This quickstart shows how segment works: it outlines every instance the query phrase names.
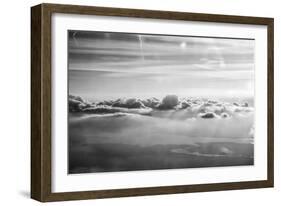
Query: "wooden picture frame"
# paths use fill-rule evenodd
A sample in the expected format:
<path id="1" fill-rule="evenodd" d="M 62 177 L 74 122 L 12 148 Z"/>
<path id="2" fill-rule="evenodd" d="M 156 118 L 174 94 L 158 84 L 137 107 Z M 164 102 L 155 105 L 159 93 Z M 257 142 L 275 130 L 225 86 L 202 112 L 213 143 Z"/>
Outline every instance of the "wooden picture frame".
<path id="1" fill-rule="evenodd" d="M 274 134 L 274 99 L 273 50 L 274 22 L 272 18 L 221 15 L 177 12 L 128 9 L 85 6 L 50 4 L 41 4 L 31 8 L 31 198 L 35 199 L 42 202 L 74 200 L 119 197 L 168 194 L 198 192 L 228 190 L 258 188 L 273 187 L 274 177 L 274 142 L 273 138 Z M 54 13 L 58 13 L 82 15 L 91 15 L 121 17 L 154 19 L 177 20 L 199 22 L 210 22 L 252 25 L 263 25 L 267 27 L 267 128 L 267 179 L 265 180 L 205 184 L 175 185 L 151 187 L 116 189 L 85 191 L 61 192 L 57 193 L 52 192 L 52 179 L 51 138 L 52 132 L 51 123 L 52 119 L 51 106 L 52 94 L 51 89 L 52 85 L 51 64 L 52 57 L 51 50 L 52 45 L 51 32 L 52 25 L 51 18 Z"/>

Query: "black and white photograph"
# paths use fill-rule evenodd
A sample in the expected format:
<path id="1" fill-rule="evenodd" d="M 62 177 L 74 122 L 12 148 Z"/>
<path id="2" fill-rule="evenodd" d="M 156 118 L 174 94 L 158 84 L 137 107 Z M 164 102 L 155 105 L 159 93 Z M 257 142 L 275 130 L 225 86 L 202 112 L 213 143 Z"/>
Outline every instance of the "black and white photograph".
<path id="1" fill-rule="evenodd" d="M 174 35 L 68 30 L 68 174 L 170 169 L 179 169 L 254 165 L 254 152 L 255 74 L 255 39 L 200 36 L 180 36 Z"/>

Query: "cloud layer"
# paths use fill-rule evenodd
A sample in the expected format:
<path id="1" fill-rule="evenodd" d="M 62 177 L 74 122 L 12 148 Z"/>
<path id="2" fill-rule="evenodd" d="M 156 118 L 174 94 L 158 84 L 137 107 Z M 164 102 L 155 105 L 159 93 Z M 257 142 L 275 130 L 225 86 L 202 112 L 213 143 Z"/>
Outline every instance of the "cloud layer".
<path id="1" fill-rule="evenodd" d="M 175 95 L 169 95 L 165 96 L 162 100 L 155 98 L 150 98 L 142 100 L 135 98 L 121 99 L 106 101 L 92 102 L 88 102 L 84 100 L 79 96 L 69 95 L 69 112 L 75 113 L 76 112 L 90 114 L 95 114 L 102 115 L 118 113 L 127 114 L 132 114 L 147 115 L 173 118 L 171 117 L 182 118 L 195 118 L 210 119 L 229 118 L 233 116 L 243 116 L 251 114 L 254 110 L 253 107 L 250 107 L 247 102 L 242 103 L 236 103 L 238 102 L 231 103 L 219 101 L 215 101 L 206 99 L 192 99 L 186 98 L 180 99 Z M 185 115 L 182 115 L 183 111 Z"/>

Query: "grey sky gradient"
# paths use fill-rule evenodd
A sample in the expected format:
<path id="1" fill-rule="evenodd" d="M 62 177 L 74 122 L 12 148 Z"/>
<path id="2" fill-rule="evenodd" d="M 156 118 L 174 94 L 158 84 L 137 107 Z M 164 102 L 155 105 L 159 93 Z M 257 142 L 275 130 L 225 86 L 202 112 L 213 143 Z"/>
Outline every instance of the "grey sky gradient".
<path id="1" fill-rule="evenodd" d="M 70 94 L 79 95 L 85 98 L 100 100 L 123 97 L 135 97 L 139 98 L 154 97 L 162 97 L 168 94 L 176 94 L 180 96 L 205 97 L 253 97 L 254 93 L 254 40 L 213 38 L 153 35 L 86 31 L 69 31 L 68 35 L 69 91 Z"/>

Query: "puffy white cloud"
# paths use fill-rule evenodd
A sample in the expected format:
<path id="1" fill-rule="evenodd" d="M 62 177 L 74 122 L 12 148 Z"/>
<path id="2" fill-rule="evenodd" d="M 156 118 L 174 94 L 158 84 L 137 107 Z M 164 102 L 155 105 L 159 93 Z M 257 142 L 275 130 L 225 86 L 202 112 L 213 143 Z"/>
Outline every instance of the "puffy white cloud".
<path id="1" fill-rule="evenodd" d="M 84 101 L 80 96 L 69 95 L 69 99 L 74 100 L 81 102 L 85 102 Z"/>
<path id="2" fill-rule="evenodd" d="M 229 118 L 231 116 L 227 113 L 223 112 L 222 114 L 221 112 L 221 117 L 224 118 Z"/>
<path id="3" fill-rule="evenodd" d="M 145 108 L 145 106 L 141 101 L 141 100 L 134 98 L 129 98 L 131 99 L 127 99 L 125 103 L 127 108 Z"/>
<path id="4" fill-rule="evenodd" d="M 163 98 L 162 101 L 156 98 L 151 98 L 143 100 L 135 98 L 126 98 L 114 100 L 110 100 L 98 102 L 88 103 L 78 96 L 69 95 L 69 112 L 82 112 L 94 114 L 100 114 L 125 113 L 141 114 L 146 115 L 158 116 L 162 118 L 178 118 L 182 120 L 192 118 L 197 118 L 197 117 L 205 119 L 221 118 L 226 119 L 234 117 L 246 117 L 253 114 L 254 108 L 249 106 L 248 103 L 241 104 L 218 101 L 199 99 L 192 99 L 184 98 L 180 99 L 175 95 L 168 95 Z"/>
<path id="5" fill-rule="evenodd" d="M 112 101 L 104 101 L 96 103 L 96 106 L 105 106 L 103 105 L 107 106 L 111 106 L 112 105 L 114 101 L 110 100 Z"/>
<path id="6" fill-rule="evenodd" d="M 213 112 L 209 112 L 205 113 L 199 113 L 198 116 L 205 119 L 218 118 L 219 118 L 219 116 Z"/>
<path id="7" fill-rule="evenodd" d="M 248 107 L 250 105 L 246 102 L 241 105 L 243 107 Z"/>
<path id="8" fill-rule="evenodd" d="M 81 98 L 82 97 L 77 96 L 69 95 L 68 103 L 69 111 L 72 112 L 79 112 L 83 110 L 85 108 L 89 106 L 90 105 Z"/>
<path id="9" fill-rule="evenodd" d="M 145 105 L 143 106 L 149 107 L 154 109 L 159 107 L 158 106 L 160 105 L 160 102 L 161 104 L 160 100 L 154 97 L 148 99 L 142 100 L 142 103 Z"/>
<path id="10" fill-rule="evenodd" d="M 192 104 L 189 100 L 183 99 L 182 100 L 181 99 L 176 107 L 176 109 L 186 109 L 191 107 L 192 105 Z"/>
<path id="11" fill-rule="evenodd" d="M 158 107 L 158 109 L 164 110 L 173 109 L 178 105 L 179 101 L 178 96 L 174 95 L 168 95 L 164 97 L 161 103 Z"/>
<path id="12" fill-rule="evenodd" d="M 114 113 L 121 112 L 120 109 L 115 108 L 110 106 L 91 106 L 93 107 L 86 108 L 82 110 L 82 111 L 86 113 L 97 114 L 103 114 Z"/>
<path id="13" fill-rule="evenodd" d="M 117 99 L 117 100 L 112 102 L 111 106 L 114 107 L 119 107 L 132 109 L 141 108 L 145 108 L 145 105 L 143 104 L 141 100 L 134 98 L 131 98 L 127 99 Z"/>

